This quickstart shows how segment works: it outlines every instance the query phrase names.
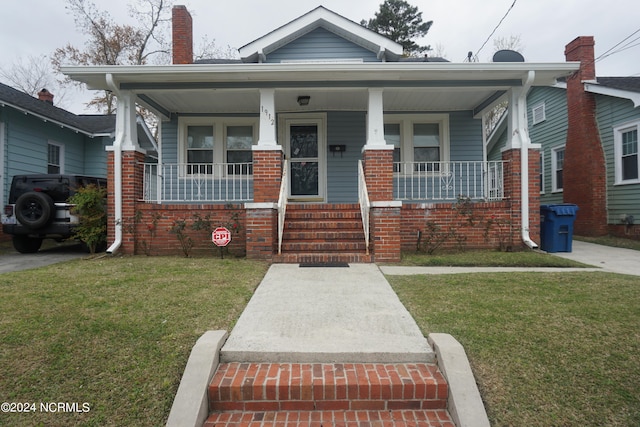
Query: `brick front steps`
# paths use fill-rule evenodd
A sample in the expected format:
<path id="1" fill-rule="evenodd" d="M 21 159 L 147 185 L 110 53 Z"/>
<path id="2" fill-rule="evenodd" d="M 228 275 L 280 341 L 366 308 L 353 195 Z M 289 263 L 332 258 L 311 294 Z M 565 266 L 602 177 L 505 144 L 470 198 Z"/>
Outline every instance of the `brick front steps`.
<path id="1" fill-rule="evenodd" d="M 390 364 L 362 364 L 238 363 L 234 362 L 219 365 L 209 387 L 209 405 L 211 413 L 204 426 L 288 426 L 301 425 L 318 426 L 322 425 L 421 426 L 454 426 L 446 409 L 448 393 L 448 385 L 435 365 L 420 363 Z"/>
<path id="2" fill-rule="evenodd" d="M 327 263 L 336 262 L 359 263 L 369 263 L 373 261 L 371 255 L 367 253 L 359 204 L 289 204 L 287 207 L 282 245 L 282 254 L 274 256 L 274 262 L 287 263 Z"/>

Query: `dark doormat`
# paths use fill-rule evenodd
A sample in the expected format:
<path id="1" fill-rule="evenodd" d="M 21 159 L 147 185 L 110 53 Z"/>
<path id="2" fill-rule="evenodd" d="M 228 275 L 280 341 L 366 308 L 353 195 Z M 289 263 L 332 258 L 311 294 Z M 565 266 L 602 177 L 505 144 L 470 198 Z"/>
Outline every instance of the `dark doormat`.
<path id="1" fill-rule="evenodd" d="M 349 267 L 349 264 L 345 262 L 307 262 L 305 263 L 301 263 L 300 262 L 299 267 Z"/>

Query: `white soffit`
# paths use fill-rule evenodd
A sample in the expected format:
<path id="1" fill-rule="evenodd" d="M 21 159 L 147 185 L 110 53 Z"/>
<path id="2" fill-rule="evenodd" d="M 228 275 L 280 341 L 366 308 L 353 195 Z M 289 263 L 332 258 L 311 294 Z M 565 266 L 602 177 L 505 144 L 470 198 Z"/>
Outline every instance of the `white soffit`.
<path id="1" fill-rule="evenodd" d="M 631 100 L 634 104 L 634 108 L 640 106 L 640 93 L 636 92 L 619 89 L 616 89 L 605 86 L 602 86 L 596 83 L 585 83 L 584 85 L 585 91 L 598 94 Z"/>

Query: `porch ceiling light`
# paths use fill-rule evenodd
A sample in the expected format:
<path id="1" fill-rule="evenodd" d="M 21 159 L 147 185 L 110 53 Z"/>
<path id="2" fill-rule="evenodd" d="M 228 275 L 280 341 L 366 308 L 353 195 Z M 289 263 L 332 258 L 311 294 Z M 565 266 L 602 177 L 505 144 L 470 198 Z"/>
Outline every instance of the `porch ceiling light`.
<path id="1" fill-rule="evenodd" d="M 297 101 L 297 102 L 299 105 L 300 106 L 306 106 L 309 104 L 310 100 L 310 96 L 298 96 Z"/>

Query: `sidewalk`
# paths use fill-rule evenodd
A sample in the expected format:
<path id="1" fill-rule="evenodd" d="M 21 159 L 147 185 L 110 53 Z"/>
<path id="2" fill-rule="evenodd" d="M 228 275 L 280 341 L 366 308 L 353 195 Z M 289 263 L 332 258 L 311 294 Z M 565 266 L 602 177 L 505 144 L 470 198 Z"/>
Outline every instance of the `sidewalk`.
<path id="1" fill-rule="evenodd" d="M 296 264 L 273 264 L 269 270 L 236 324 L 221 351 L 222 361 L 263 362 L 376 362 L 391 363 L 414 362 L 433 362 L 435 358 L 433 351 L 415 322 L 375 264 L 352 264 L 348 267 L 300 267 Z"/>

